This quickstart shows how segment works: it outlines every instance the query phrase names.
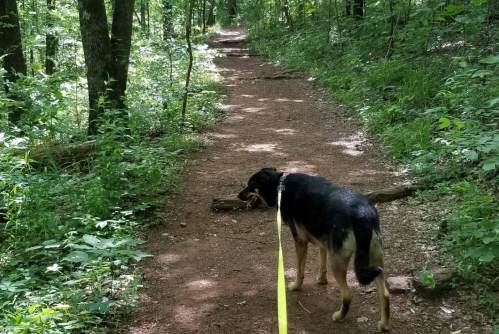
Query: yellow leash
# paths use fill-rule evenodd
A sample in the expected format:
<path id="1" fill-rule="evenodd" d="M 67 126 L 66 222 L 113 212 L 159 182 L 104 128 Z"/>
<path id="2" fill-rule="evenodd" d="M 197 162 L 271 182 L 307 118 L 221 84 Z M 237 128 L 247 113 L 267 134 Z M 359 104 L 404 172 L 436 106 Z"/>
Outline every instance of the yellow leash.
<path id="1" fill-rule="evenodd" d="M 281 227 L 282 223 L 281 214 L 280 204 L 281 200 L 281 194 L 284 189 L 284 177 L 281 177 L 279 182 L 278 193 L 278 199 L 277 203 L 278 207 L 277 216 L 277 222 L 279 241 L 279 254 L 278 275 L 277 290 L 278 308 L 278 312 L 279 334 L 287 334 L 287 320 L 286 297 L 286 291 L 284 273 L 283 258 L 281 242 Z"/>

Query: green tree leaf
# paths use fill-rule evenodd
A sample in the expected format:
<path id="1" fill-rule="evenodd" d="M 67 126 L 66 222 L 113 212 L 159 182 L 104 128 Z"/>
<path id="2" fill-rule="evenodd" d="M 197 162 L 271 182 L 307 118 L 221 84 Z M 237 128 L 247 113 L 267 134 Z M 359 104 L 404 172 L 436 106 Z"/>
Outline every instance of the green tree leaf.
<path id="1" fill-rule="evenodd" d="M 465 151 L 464 154 L 467 158 L 473 161 L 478 159 L 478 153 L 472 150 L 467 150 L 469 151 Z"/>
<path id="2" fill-rule="evenodd" d="M 446 128 L 450 126 L 451 123 L 449 119 L 444 117 L 440 118 L 439 120 L 440 126 L 439 124 L 440 129 Z"/>

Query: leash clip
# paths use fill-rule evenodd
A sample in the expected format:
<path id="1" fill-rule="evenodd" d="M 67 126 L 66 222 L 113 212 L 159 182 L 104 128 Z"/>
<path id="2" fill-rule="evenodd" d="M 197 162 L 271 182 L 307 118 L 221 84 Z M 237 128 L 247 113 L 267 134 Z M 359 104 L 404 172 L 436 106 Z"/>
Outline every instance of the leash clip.
<path id="1" fill-rule="evenodd" d="M 285 185 L 284 184 L 285 178 L 286 176 L 284 175 L 283 174 L 279 180 L 279 184 L 277 188 L 278 193 L 282 193 L 285 189 Z"/>

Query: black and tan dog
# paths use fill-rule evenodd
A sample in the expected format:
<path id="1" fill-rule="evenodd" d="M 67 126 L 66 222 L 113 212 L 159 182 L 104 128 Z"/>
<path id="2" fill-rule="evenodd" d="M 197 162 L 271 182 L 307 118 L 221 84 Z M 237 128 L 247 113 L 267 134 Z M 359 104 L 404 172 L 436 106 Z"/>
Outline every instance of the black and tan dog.
<path id="1" fill-rule="evenodd" d="M 379 330 L 386 331 L 390 329 L 389 294 L 385 285 L 382 245 L 378 213 L 376 209 L 365 196 L 355 191 L 336 186 L 324 178 L 295 173 L 289 174 L 285 177 L 273 168 L 265 168 L 251 177 L 246 188 L 240 192 L 239 199 L 248 201 L 248 209 L 253 209 L 262 203 L 272 207 L 276 205 L 279 181 L 284 185 L 281 202 L 282 221 L 290 227 L 295 242 L 297 257 L 297 279 L 287 287 L 291 290 L 300 290 L 304 279 L 304 272 L 308 243 L 312 243 L 320 247 L 320 267 L 318 283 L 327 284 L 327 264 L 328 258 L 334 277 L 338 284 L 342 295 L 342 308 L 333 314 L 333 321 L 344 322 L 352 298 L 347 283 L 347 269 L 351 257 L 355 252 L 354 265 L 356 277 L 360 284 L 365 285 L 374 281 L 378 291 L 381 307 L 381 319 L 377 326 Z"/>

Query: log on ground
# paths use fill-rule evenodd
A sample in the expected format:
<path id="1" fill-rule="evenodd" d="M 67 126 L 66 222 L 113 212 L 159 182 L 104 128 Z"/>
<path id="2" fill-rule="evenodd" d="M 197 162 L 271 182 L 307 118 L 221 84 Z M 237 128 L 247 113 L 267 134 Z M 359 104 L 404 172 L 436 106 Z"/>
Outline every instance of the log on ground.
<path id="1" fill-rule="evenodd" d="M 425 184 L 421 184 L 407 184 L 384 189 L 367 192 L 364 195 L 369 198 L 372 203 L 383 203 L 392 201 L 410 196 L 419 190 L 424 190 L 429 188 L 429 186 Z M 247 209 L 247 202 L 238 199 L 230 198 L 216 198 L 218 199 L 213 199 L 211 207 L 214 211 Z M 262 204 L 257 208 L 262 209 L 268 208 Z"/>

